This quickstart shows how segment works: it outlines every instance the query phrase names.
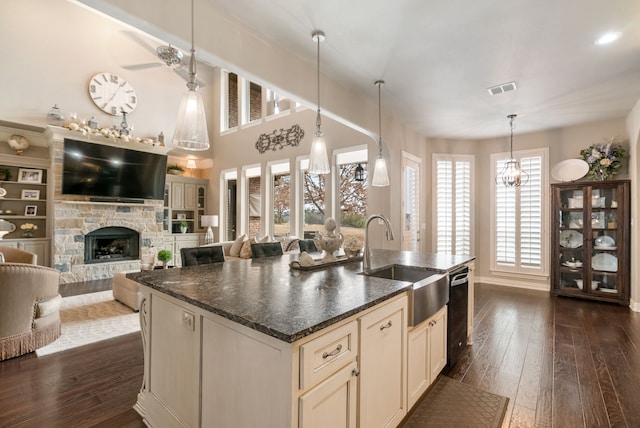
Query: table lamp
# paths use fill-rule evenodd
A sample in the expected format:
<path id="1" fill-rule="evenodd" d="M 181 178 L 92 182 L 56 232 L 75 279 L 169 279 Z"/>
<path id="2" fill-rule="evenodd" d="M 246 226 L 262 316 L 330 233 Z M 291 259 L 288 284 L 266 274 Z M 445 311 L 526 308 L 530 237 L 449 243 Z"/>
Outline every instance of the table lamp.
<path id="1" fill-rule="evenodd" d="M 218 215 L 201 215 L 201 222 L 202 226 L 207 227 L 207 231 L 205 237 L 205 244 L 212 244 L 214 241 L 214 235 L 211 227 L 218 227 Z"/>

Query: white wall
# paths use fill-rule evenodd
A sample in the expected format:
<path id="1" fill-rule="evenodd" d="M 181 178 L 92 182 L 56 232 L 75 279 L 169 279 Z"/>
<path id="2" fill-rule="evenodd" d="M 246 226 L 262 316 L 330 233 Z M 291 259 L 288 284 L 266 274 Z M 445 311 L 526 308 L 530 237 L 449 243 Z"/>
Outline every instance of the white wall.
<path id="1" fill-rule="evenodd" d="M 632 198 L 631 211 L 632 222 L 631 229 L 631 258 L 632 262 L 631 267 L 631 307 L 636 311 L 640 311 L 640 268 L 639 264 L 640 240 L 640 232 L 637 226 L 640 221 L 640 199 L 637 184 L 640 177 L 640 160 L 637 158 L 640 153 L 640 99 L 634 107 L 628 116 L 626 124 L 628 134 L 630 137 L 630 159 L 629 170 L 632 181 L 632 185 L 631 194 Z"/>

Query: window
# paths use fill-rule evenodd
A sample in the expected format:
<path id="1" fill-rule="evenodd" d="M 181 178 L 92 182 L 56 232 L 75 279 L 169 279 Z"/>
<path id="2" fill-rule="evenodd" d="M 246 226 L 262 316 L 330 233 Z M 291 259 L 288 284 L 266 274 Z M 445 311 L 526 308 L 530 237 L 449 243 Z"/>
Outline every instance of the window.
<path id="1" fill-rule="evenodd" d="M 274 163 L 269 165 L 271 174 L 272 184 L 269 195 L 271 208 L 270 229 L 270 233 L 276 238 L 281 238 L 287 236 L 291 231 L 291 213 L 290 209 L 291 187 L 291 176 L 288 162 Z"/>
<path id="2" fill-rule="evenodd" d="M 279 94 L 272 90 L 268 89 L 266 91 L 266 115 L 268 116 L 277 115 L 290 109 L 290 105 L 291 103 L 289 99 Z"/>
<path id="3" fill-rule="evenodd" d="M 315 232 L 324 230 L 325 210 L 325 201 L 326 181 L 327 175 L 315 174 L 308 172 L 309 160 L 304 158 L 300 163 L 300 170 L 302 178 L 301 183 L 302 183 L 303 217 L 302 221 L 303 229 L 303 235 L 305 239 L 312 238 L 315 236 Z"/>
<path id="4" fill-rule="evenodd" d="M 221 171 L 221 188 L 225 190 L 221 194 L 221 217 L 220 221 L 221 229 L 221 240 L 233 240 L 236 238 L 237 224 L 237 172 L 234 168 L 234 170 Z"/>
<path id="5" fill-rule="evenodd" d="M 335 182 L 337 186 L 335 194 L 338 199 L 334 207 L 338 207 L 340 213 L 335 213 L 339 218 L 340 231 L 343 235 L 344 239 L 354 236 L 364 241 L 364 231 L 367 215 L 367 193 L 368 187 L 367 180 L 368 176 L 367 169 L 367 162 L 368 152 L 366 147 L 359 149 L 351 149 L 335 151 L 335 158 L 337 179 Z M 356 170 L 362 173 L 362 181 L 355 181 Z"/>
<path id="6" fill-rule="evenodd" d="M 443 155 L 435 154 L 433 158 L 433 170 L 435 187 L 434 198 L 434 247 L 437 253 L 464 255 L 472 255 L 473 241 L 471 234 L 473 217 L 472 212 L 473 201 L 472 196 L 473 156 L 465 155 Z"/>
<path id="7" fill-rule="evenodd" d="M 238 124 L 238 76 L 234 73 L 222 71 L 221 76 L 222 80 L 221 85 L 221 116 L 220 120 L 221 128 L 221 132 L 237 128 Z"/>
<path id="8" fill-rule="evenodd" d="M 528 183 L 519 187 L 506 187 L 500 182 L 492 181 L 492 204 L 494 208 L 492 214 L 492 260 L 491 265 L 493 270 L 514 272 L 526 274 L 547 275 L 547 258 L 546 214 L 547 210 L 545 193 L 548 186 L 547 179 L 547 167 L 548 149 L 527 151 L 514 152 L 514 158 L 520 162 L 522 167 L 529 175 Z M 508 153 L 491 155 L 491 161 L 494 179 L 509 159 Z"/>
<path id="9" fill-rule="evenodd" d="M 262 230 L 262 220 L 261 215 L 262 211 L 261 196 L 261 178 L 262 171 L 260 165 L 243 167 L 244 189 L 244 203 L 241 209 L 243 213 L 243 219 L 242 230 L 250 237 L 259 236 Z"/>

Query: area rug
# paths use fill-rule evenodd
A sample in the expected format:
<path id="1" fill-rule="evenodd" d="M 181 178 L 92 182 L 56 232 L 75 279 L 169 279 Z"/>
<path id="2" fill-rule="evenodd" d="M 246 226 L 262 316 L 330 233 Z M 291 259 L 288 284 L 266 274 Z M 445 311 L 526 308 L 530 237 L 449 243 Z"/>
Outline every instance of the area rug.
<path id="1" fill-rule="evenodd" d="M 460 382 L 444 376 L 440 376 L 436 383 L 418 405 L 402 428 L 464 428 L 476 428 L 484 427 L 489 428 L 500 427 L 507 408 L 508 398 L 483 391 L 471 385 Z"/>
<path id="2" fill-rule="evenodd" d="M 50 344 L 35 351 L 39 357 L 107 339 L 134 332 L 140 331 L 139 314 L 121 303 L 114 300 L 112 290 L 67 297 L 63 298 L 60 314 L 62 323 L 62 334 L 57 340 Z"/>

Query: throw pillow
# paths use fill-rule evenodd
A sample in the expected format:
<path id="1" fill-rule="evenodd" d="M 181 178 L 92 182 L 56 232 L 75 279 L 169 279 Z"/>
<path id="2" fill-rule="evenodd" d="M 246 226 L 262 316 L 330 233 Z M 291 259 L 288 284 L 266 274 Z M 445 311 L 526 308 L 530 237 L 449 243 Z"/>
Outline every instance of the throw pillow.
<path id="1" fill-rule="evenodd" d="M 235 238 L 234 242 L 231 247 L 229 252 L 229 256 L 234 257 L 238 257 L 240 256 L 240 252 L 242 248 L 243 243 L 247 235 L 243 234 Z"/>
<path id="2" fill-rule="evenodd" d="M 251 245 L 256 243 L 255 239 L 251 237 L 251 239 L 244 241 L 240 252 L 240 257 L 243 258 L 247 259 L 252 257 L 252 254 Z"/>
<path id="3" fill-rule="evenodd" d="M 260 243 L 264 243 L 271 242 L 270 237 L 269 235 L 266 235 L 258 241 L 256 242 Z"/>

